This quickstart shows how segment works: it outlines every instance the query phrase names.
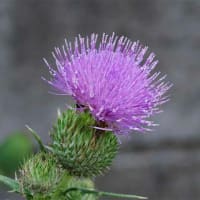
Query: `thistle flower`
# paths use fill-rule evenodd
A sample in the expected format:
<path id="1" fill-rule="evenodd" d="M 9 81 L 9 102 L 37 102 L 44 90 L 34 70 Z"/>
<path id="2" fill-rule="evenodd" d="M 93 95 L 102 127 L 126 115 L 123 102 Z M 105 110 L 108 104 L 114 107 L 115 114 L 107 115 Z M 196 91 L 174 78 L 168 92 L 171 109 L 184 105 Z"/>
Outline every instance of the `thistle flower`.
<path id="1" fill-rule="evenodd" d="M 114 131 L 116 133 L 128 133 L 133 130 L 141 132 L 151 130 L 151 127 L 157 125 L 149 118 L 160 111 L 159 106 L 169 100 L 165 94 L 172 85 L 168 82 L 164 82 L 165 76 L 160 76 L 160 72 L 152 72 L 159 61 L 154 60 L 155 54 L 151 53 L 146 59 L 145 57 L 148 47 L 144 47 L 138 42 L 133 42 L 124 36 L 118 37 L 113 33 L 110 37 L 104 33 L 99 43 L 97 34 L 93 34 L 89 37 L 84 38 L 80 36 L 76 38 L 73 45 L 65 40 L 65 44 L 62 49 L 56 48 L 53 54 L 57 68 L 55 69 L 45 61 L 52 76 L 48 83 L 62 95 L 71 95 L 79 106 L 90 111 L 98 123 L 96 128 L 107 129 Z"/>

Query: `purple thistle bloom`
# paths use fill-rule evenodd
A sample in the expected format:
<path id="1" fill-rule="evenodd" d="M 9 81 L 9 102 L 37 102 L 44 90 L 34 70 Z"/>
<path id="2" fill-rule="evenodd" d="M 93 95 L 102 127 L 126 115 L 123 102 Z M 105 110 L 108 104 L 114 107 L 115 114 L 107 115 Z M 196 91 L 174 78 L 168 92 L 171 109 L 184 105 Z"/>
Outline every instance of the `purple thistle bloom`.
<path id="1" fill-rule="evenodd" d="M 45 59 L 45 61 L 53 78 L 48 83 L 61 94 L 72 95 L 78 105 L 82 106 L 90 111 L 97 121 L 99 128 L 111 129 L 116 133 L 128 134 L 132 130 L 142 132 L 150 130 L 150 127 L 157 125 L 147 118 L 155 114 L 160 112 L 159 106 L 169 100 L 165 94 L 172 85 L 168 82 L 164 82 L 165 76 L 160 77 L 160 72 L 152 72 L 158 62 L 154 60 L 155 54 L 151 53 L 145 60 L 144 56 L 148 48 L 141 45 L 137 42 L 133 42 L 123 36 L 119 37 L 113 33 L 111 37 L 104 33 L 99 43 L 97 34 L 92 34 L 90 38 L 84 38 L 80 36 L 75 39 L 74 45 L 65 41 L 65 45 L 61 49 L 55 48 L 53 55 L 58 69 L 54 70 Z"/>

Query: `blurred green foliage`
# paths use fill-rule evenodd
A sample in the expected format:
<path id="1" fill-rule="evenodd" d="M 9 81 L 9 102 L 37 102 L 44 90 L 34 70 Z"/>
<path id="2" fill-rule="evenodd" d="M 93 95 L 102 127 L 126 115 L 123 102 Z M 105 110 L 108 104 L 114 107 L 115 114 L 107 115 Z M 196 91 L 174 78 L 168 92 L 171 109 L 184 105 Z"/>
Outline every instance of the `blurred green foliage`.
<path id="1" fill-rule="evenodd" d="M 0 143 L 0 174 L 9 175 L 9 176 L 13 176 L 15 172 L 22 163 L 24 159 L 30 156 L 32 151 L 33 151 L 33 146 L 31 141 L 29 137 L 23 133 L 16 132 L 8 136 L 4 141 Z"/>

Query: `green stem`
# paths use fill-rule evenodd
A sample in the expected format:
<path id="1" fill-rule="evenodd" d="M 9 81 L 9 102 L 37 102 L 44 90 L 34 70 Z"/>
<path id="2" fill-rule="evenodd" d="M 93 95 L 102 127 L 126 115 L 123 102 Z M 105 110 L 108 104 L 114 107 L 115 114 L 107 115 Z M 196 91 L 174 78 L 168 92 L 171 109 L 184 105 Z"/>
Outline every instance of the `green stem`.
<path id="1" fill-rule="evenodd" d="M 92 194 L 94 194 L 98 196 L 108 196 L 122 198 L 143 199 L 149 199 L 146 197 L 136 195 L 122 194 L 113 193 L 109 192 L 97 191 L 97 190 L 82 188 L 76 187 L 72 187 L 68 189 L 65 192 L 65 194 L 72 191 L 79 191 L 83 193 Z"/>

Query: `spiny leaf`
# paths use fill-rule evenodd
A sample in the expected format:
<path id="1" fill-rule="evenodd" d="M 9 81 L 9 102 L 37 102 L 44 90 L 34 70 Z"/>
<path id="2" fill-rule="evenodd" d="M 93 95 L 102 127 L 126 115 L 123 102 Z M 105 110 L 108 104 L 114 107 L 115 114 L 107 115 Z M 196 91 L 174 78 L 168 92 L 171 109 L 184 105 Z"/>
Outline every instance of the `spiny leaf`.
<path id="1" fill-rule="evenodd" d="M 97 190 L 84 188 L 76 187 L 70 187 L 72 188 L 68 188 L 65 192 L 65 194 L 66 194 L 73 191 L 79 191 L 83 193 L 84 194 L 93 194 L 99 196 L 107 196 L 121 198 L 139 199 L 149 199 L 146 197 L 136 195 L 124 194 L 120 194 L 108 192 L 99 191 Z"/>
<path id="2" fill-rule="evenodd" d="M 1 175 L 0 176 L 0 182 L 4 183 L 6 185 L 11 188 L 12 191 L 17 192 L 19 193 L 20 191 L 20 187 L 19 183 L 15 180 L 5 176 Z"/>
<path id="3" fill-rule="evenodd" d="M 44 151 L 45 153 L 46 150 L 43 143 L 42 142 L 42 141 L 39 135 L 31 128 L 27 125 L 26 126 L 26 127 L 30 132 L 37 142 L 38 143 L 41 150 L 42 151 Z"/>

